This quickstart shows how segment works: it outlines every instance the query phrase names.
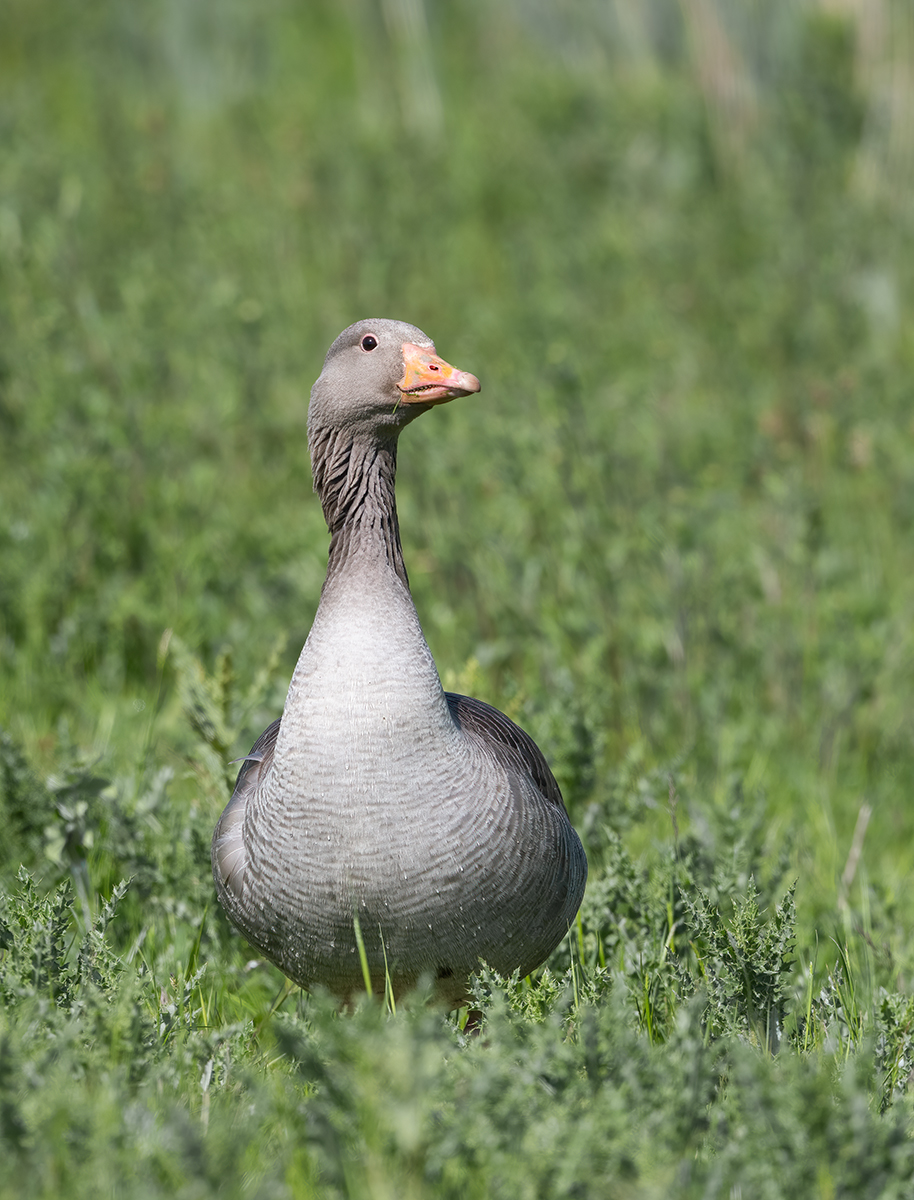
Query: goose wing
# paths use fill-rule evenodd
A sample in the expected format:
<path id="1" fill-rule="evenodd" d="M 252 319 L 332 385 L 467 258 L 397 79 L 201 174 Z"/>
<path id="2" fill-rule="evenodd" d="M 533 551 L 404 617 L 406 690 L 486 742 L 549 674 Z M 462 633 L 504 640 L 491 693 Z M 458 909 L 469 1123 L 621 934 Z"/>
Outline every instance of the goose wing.
<path id="1" fill-rule="evenodd" d="M 216 827 L 212 845 L 212 862 L 215 881 L 220 895 L 227 889 L 240 894 L 247 858 L 243 840 L 243 820 L 248 799 L 255 791 L 261 779 L 270 769 L 281 721 L 281 717 L 272 722 L 256 741 L 249 754 L 245 756 L 238 774 L 231 800 L 224 810 Z"/>
<path id="2" fill-rule="evenodd" d="M 505 765 L 531 778 L 544 798 L 565 811 L 561 790 L 540 749 L 529 735 L 496 708 L 478 699 L 452 693 L 444 693 L 452 716 L 465 734 L 482 745 Z"/>

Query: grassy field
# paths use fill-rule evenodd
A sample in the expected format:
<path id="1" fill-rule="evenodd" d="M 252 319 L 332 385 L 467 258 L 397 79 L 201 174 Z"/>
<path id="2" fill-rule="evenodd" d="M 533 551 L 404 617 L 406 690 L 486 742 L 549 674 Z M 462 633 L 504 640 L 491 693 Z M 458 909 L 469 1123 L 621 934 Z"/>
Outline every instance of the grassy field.
<path id="1" fill-rule="evenodd" d="M 910 19 L 885 0 L 883 39 L 814 5 L 771 4 L 761 29 L 750 4 L 505 5 L 497 16 L 476 1 L 350 0 L 346 3 L 6 0 L 0 29 L 0 1198 L 411 1197 L 914 1197 L 914 726 L 914 220 L 909 199 L 914 150 L 882 81 L 914 78 Z M 413 594 L 445 684 L 498 704 L 531 732 L 551 760 L 591 863 L 581 920 L 541 973 L 523 981 L 479 975 L 482 1038 L 416 998 L 393 1013 L 370 1001 L 341 1016 L 327 998 L 294 991 L 228 927 L 213 896 L 208 843 L 240 755 L 278 712 L 322 584 L 328 543 L 306 456 L 307 393 L 334 335 L 364 315 L 417 323 L 447 359 L 481 377 L 483 392 L 417 421 L 401 441 L 398 503 Z"/>

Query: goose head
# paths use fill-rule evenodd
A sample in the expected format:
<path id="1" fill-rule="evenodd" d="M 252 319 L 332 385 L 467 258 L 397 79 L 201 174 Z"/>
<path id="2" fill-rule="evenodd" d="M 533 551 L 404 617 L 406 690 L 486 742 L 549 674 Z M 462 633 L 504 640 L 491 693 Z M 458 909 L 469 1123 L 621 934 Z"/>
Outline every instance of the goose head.
<path id="1" fill-rule="evenodd" d="M 372 319 L 356 322 L 341 333 L 330 347 L 321 374 L 312 388 L 308 423 L 311 442 L 317 430 L 351 430 L 354 436 L 362 433 L 394 438 L 407 423 L 431 407 L 481 390 L 477 377 L 457 369 L 437 355 L 433 341 L 418 328 L 407 323 L 385 319 Z"/>

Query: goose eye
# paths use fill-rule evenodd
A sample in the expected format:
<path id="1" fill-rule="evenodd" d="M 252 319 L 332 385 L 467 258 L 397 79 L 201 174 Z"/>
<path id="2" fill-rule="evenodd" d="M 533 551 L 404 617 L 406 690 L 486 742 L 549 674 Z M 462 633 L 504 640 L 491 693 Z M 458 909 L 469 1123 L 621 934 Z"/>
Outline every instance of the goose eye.
<path id="1" fill-rule="evenodd" d="M 375 336 L 367 333 L 361 340 L 361 348 L 365 351 L 372 351 L 378 346 L 378 342 Z"/>

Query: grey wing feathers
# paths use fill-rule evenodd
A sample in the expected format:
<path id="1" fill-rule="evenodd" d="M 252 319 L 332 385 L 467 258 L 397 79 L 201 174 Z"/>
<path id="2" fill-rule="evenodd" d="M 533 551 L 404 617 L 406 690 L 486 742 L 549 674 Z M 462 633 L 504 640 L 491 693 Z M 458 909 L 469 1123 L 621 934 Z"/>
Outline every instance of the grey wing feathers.
<path id="1" fill-rule="evenodd" d="M 248 755 L 245 756 L 238 774 L 233 792 L 233 802 L 240 792 L 246 793 L 256 787 L 262 773 L 270 768 L 281 722 L 281 717 L 270 724 L 258 738 Z"/>
<path id="2" fill-rule="evenodd" d="M 215 829 L 212 846 L 212 862 L 217 891 L 222 899 L 224 890 L 229 890 L 238 896 L 241 892 L 247 860 L 243 839 L 243 823 L 246 804 L 249 797 L 256 788 L 264 772 L 270 769 L 281 720 L 277 719 L 262 733 L 244 759 L 237 777 L 231 800 L 223 812 Z"/>
<path id="3" fill-rule="evenodd" d="M 544 797 L 564 810 L 564 804 L 560 788 L 539 748 L 530 736 L 497 709 L 478 699 L 452 693 L 444 693 L 453 719 L 467 734 L 483 744 L 506 764 L 530 776 Z"/>

